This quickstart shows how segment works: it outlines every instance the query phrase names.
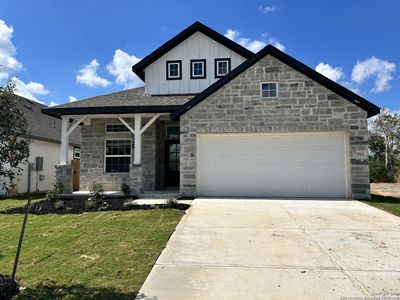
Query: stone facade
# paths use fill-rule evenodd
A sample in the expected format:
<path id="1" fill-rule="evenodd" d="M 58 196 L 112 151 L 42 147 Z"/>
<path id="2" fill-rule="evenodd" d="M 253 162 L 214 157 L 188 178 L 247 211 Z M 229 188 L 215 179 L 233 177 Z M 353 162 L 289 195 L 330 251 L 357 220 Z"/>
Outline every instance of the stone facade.
<path id="1" fill-rule="evenodd" d="M 133 134 L 129 132 L 119 133 L 105 133 L 105 123 L 120 123 L 117 119 L 111 118 L 105 119 L 92 119 L 90 125 L 82 126 L 81 133 L 81 159 L 80 182 L 80 190 L 89 190 L 90 184 L 94 182 L 102 184 L 104 189 L 109 191 L 113 190 L 119 191 L 122 183 L 127 183 L 134 188 L 130 182 L 130 173 L 105 173 L 104 168 L 104 155 L 105 139 L 110 139 L 129 138 L 134 140 Z M 154 123 L 142 134 L 142 163 L 140 172 L 143 176 L 141 183 L 142 187 L 138 190 L 147 191 L 151 191 L 155 190 L 155 162 L 156 140 L 155 125 Z M 150 120 L 143 117 L 142 122 L 142 126 Z M 129 123 L 134 124 L 133 120 L 125 119 Z M 134 152 L 132 148 L 132 163 Z"/>
<path id="2" fill-rule="evenodd" d="M 196 196 L 196 133 L 234 133 L 257 132 L 281 132 L 346 131 L 349 139 L 350 183 L 351 198 L 370 198 L 368 155 L 368 142 L 367 113 L 360 108 L 271 56 L 268 55 L 180 117 L 181 130 L 180 183 L 180 196 Z M 278 82 L 278 97 L 265 99 L 260 97 L 260 82 Z"/>
<path id="3" fill-rule="evenodd" d="M 56 165 L 55 168 L 55 175 L 57 180 L 60 181 L 64 188 L 64 193 L 67 194 L 71 194 L 73 191 L 73 173 L 72 166 L 70 165 Z"/>

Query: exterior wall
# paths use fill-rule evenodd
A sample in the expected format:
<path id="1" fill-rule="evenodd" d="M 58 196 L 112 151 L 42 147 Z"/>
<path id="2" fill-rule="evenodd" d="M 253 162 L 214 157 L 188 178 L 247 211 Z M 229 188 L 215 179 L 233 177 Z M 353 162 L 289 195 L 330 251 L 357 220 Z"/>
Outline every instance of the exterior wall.
<path id="1" fill-rule="evenodd" d="M 51 189 L 55 180 L 55 171 L 54 167 L 59 164 L 60 160 L 61 145 L 58 143 L 39 140 L 33 139 L 30 145 L 30 155 L 28 161 L 31 163 L 35 163 L 36 157 L 39 156 L 43 157 L 43 171 L 37 172 L 33 170 L 31 171 L 30 192 L 36 192 L 36 182 L 38 191 L 46 191 Z M 11 192 L 16 194 L 28 192 L 28 163 L 21 166 L 23 169 L 21 175 L 17 177 L 16 181 L 17 185 L 15 189 Z M 69 158 L 72 159 L 73 155 L 73 146 L 69 146 Z M 39 175 L 41 174 L 45 176 L 44 180 L 39 180 Z"/>
<path id="2" fill-rule="evenodd" d="M 119 119 L 110 118 L 108 119 L 92 119 L 90 125 L 86 125 L 81 128 L 81 151 L 80 190 L 89 190 L 90 184 L 94 182 L 102 184 L 105 190 L 114 191 L 119 191 L 122 183 L 129 183 L 129 173 L 116 173 L 112 174 L 104 172 L 104 153 L 105 139 L 130 138 L 134 140 L 133 134 L 129 132 L 123 133 L 105 133 L 105 123 L 119 123 Z M 142 134 L 142 157 L 143 187 L 145 191 L 151 191 L 155 189 L 155 125 L 154 123 Z M 142 118 L 142 126 L 150 120 Z M 128 123 L 134 124 L 134 121 L 126 119 Z M 133 162 L 133 148 L 131 161 Z"/>
<path id="3" fill-rule="evenodd" d="M 200 32 L 197 32 L 191 36 L 173 49 L 148 66 L 145 70 L 145 76 L 146 80 L 145 91 L 146 94 L 181 94 L 196 93 L 200 92 L 219 79 L 214 77 L 214 58 L 231 58 L 231 68 L 232 70 L 246 59 L 242 56 L 211 39 Z M 206 79 L 190 79 L 190 59 L 206 59 Z M 182 60 L 182 80 L 166 80 L 166 60 Z"/>
<path id="4" fill-rule="evenodd" d="M 181 175 L 180 192 L 181 196 L 196 196 L 196 133 L 282 132 L 335 131 L 346 131 L 349 137 L 350 183 L 351 196 L 355 198 L 370 198 L 368 155 L 368 138 L 367 115 L 365 111 L 274 58 L 268 55 L 223 87 L 180 117 L 181 129 Z M 278 82 L 278 98 L 270 99 L 260 98 L 260 82 Z"/>

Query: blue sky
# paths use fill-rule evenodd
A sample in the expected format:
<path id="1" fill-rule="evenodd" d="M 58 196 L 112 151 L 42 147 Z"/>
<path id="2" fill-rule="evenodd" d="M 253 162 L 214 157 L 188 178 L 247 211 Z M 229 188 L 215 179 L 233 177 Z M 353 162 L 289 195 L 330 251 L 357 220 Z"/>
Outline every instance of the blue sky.
<path id="1" fill-rule="evenodd" d="M 400 110 L 400 44 L 399 23 L 400 1 L 394 0 L 372 1 L 368 0 L 296 1 L 185 1 L 71 0 L 65 1 L 43 0 L 3 0 L 0 7 L 0 82 L 4 83 L 7 79 L 15 77 L 21 94 L 38 99 L 48 105 L 52 102 L 58 104 L 133 87 L 142 84 L 131 72 L 129 67 L 197 20 L 256 51 L 266 44 L 272 43 L 304 63 L 357 92 L 377 105 L 395 110 Z"/>

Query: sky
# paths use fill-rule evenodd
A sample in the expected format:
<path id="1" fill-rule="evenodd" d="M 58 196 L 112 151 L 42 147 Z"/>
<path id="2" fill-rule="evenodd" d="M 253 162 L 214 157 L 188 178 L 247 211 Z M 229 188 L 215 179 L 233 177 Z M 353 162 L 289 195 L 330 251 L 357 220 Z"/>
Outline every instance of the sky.
<path id="1" fill-rule="evenodd" d="M 347 87 L 380 107 L 386 107 L 392 110 L 400 110 L 400 0 L 331 0 L 319 1 L 313 0 L 247 1 L 210 1 L 206 0 L 198 1 L 68 0 L 2 0 L 0 6 L 0 86 L 13 79 L 20 95 L 48 105 L 55 105 L 143 85 L 142 81 L 131 72 L 131 66 L 194 22 L 199 21 L 255 52 L 268 44 L 273 45 L 326 76 Z"/>

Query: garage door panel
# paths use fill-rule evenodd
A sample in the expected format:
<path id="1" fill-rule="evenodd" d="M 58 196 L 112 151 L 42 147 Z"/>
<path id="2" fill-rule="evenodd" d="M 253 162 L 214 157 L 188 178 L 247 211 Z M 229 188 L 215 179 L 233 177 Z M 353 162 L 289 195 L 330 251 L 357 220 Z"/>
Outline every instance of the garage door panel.
<path id="1" fill-rule="evenodd" d="M 346 197 L 345 145 L 344 145 L 344 133 L 330 133 L 325 135 L 245 135 L 207 135 L 199 136 L 198 145 L 198 189 L 199 195 L 206 196 L 266 196 L 289 197 Z"/>

